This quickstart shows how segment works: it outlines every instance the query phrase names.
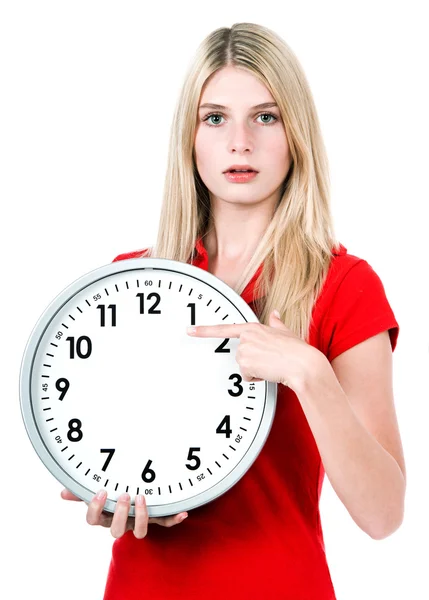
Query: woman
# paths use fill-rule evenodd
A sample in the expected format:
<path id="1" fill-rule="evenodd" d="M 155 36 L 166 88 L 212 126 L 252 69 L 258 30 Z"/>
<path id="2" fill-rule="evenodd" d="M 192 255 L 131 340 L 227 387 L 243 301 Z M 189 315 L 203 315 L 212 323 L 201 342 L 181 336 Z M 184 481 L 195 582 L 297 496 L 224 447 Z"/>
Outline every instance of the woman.
<path id="1" fill-rule="evenodd" d="M 104 600 L 189 598 L 325 600 L 336 598 L 326 560 L 318 505 L 325 470 L 332 485 L 357 525 L 375 540 L 389 536 L 402 523 L 405 489 L 405 467 L 392 394 L 392 355 L 400 330 L 378 275 L 365 260 L 352 255 L 334 237 L 329 202 L 328 164 L 312 95 L 297 58 L 281 38 L 260 25 L 241 23 L 215 30 L 203 41 L 189 70 L 175 112 L 158 238 L 155 247 L 121 254 L 115 260 L 149 255 L 189 262 L 216 275 L 242 296 L 258 315 L 260 323 L 235 325 L 232 334 L 241 338 L 236 360 L 246 381 L 270 380 L 279 382 L 277 408 L 270 435 L 252 467 L 229 491 L 214 501 L 192 510 L 187 520 L 179 525 L 186 513 L 148 520 L 144 497 L 135 499 L 136 518 L 128 518 L 131 497 L 118 501 L 114 516 L 103 513 L 105 496 L 96 497 L 88 504 L 87 523 L 110 527 L 115 539 Z M 215 335 L 221 329 L 199 326 L 195 335 Z M 232 174 L 230 170 L 253 169 L 254 175 Z M 78 499 L 65 489 L 62 498 Z"/>

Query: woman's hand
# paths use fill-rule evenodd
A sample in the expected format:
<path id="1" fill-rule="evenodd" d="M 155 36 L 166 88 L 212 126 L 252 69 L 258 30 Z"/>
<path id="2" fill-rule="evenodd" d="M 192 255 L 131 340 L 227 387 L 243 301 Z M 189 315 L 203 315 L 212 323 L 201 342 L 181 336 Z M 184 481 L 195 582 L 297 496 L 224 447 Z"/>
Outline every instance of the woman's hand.
<path id="1" fill-rule="evenodd" d="M 129 517 L 130 499 L 129 495 L 127 500 L 118 499 L 114 514 L 102 511 L 107 497 L 104 491 L 104 497 L 98 499 L 96 494 L 92 499 L 90 503 L 85 503 L 88 507 L 86 519 L 88 524 L 93 525 L 99 525 L 110 528 L 113 537 L 118 538 L 122 536 L 127 530 L 133 530 L 135 537 L 139 539 L 143 538 L 147 535 L 148 523 L 154 523 L 166 527 L 170 527 L 183 521 L 187 516 L 186 512 L 166 517 L 154 517 L 148 518 L 148 513 L 144 495 L 142 495 L 143 503 L 142 505 L 135 504 L 135 517 Z M 66 500 L 79 501 L 83 501 L 67 489 L 61 490 L 61 497 Z"/>
<path id="2" fill-rule="evenodd" d="M 327 358 L 316 348 L 307 343 L 299 337 L 283 323 L 274 311 L 270 316 L 268 326 L 254 322 L 238 324 L 224 324 L 187 328 L 187 333 L 193 337 L 238 338 L 240 342 L 235 355 L 243 380 L 247 382 L 268 381 L 280 383 L 288 387 L 297 393 L 310 378 L 317 377 L 317 373 L 324 367 L 323 361 Z"/>

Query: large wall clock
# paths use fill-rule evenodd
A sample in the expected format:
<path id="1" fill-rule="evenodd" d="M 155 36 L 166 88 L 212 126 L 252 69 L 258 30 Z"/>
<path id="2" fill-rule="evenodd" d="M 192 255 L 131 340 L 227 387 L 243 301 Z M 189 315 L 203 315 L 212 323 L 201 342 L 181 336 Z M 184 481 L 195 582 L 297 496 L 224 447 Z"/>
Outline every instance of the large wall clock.
<path id="1" fill-rule="evenodd" d="M 145 494 L 149 516 L 164 516 L 186 511 L 214 500 L 232 487 L 252 465 L 266 441 L 274 418 L 277 394 L 277 382 L 247 382 L 243 380 L 235 356 L 240 339 L 194 338 L 185 333 L 188 325 L 258 322 L 258 318 L 242 297 L 216 276 L 196 266 L 172 260 L 147 257 L 118 261 L 93 270 L 72 283 L 53 300 L 36 323 L 25 348 L 20 371 L 20 397 L 23 420 L 33 447 L 44 464 L 58 481 L 87 503 L 102 486 L 108 491 L 104 510 L 113 513 L 119 496 L 125 491 L 131 495 L 130 516 L 134 515 L 135 494 Z"/>

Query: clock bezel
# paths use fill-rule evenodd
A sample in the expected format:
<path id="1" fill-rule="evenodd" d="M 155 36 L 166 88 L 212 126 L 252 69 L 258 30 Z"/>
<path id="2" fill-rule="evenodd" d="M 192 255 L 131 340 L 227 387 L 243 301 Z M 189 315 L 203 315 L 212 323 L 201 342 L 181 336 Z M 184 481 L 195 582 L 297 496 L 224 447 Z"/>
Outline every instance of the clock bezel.
<path id="1" fill-rule="evenodd" d="M 37 454 L 45 466 L 58 481 L 83 501 L 89 503 L 96 492 L 82 485 L 60 466 L 45 444 L 43 438 L 38 429 L 34 414 L 31 393 L 31 380 L 34 362 L 38 347 L 46 330 L 61 308 L 86 287 L 120 272 L 152 270 L 169 271 L 190 276 L 212 287 L 234 306 L 247 322 L 260 322 L 246 301 L 224 282 L 211 273 L 194 265 L 164 258 L 142 257 L 122 260 L 99 267 L 87 273 L 74 281 L 52 300 L 39 318 L 30 335 L 25 348 L 20 368 L 20 398 L 21 412 L 28 436 Z M 265 407 L 259 427 L 250 446 L 234 469 L 210 488 L 187 499 L 164 504 L 147 506 L 149 517 L 158 517 L 176 514 L 183 511 L 188 511 L 211 502 L 228 491 L 245 475 L 260 453 L 268 437 L 274 419 L 277 396 L 277 383 L 265 381 Z M 118 501 L 107 498 L 103 510 L 113 513 Z M 135 515 L 134 500 L 131 496 L 130 517 Z"/>

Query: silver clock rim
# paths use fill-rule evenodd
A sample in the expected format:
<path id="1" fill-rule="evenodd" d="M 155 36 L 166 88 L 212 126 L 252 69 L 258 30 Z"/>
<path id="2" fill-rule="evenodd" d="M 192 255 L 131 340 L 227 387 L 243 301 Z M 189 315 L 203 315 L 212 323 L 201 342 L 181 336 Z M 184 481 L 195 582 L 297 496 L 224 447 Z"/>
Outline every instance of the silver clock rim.
<path id="1" fill-rule="evenodd" d="M 57 462 L 45 445 L 37 427 L 33 411 L 31 392 L 31 379 L 34 360 L 38 346 L 45 331 L 60 309 L 75 295 L 88 286 L 102 279 L 120 272 L 146 269 L 179 272 L 201 280 L 223 295 L 230 303 L 232 294 L 235 307 L 248 322 L 259 322 L 258 318 L 247 303 L 231 287 L 211 273 L 194 265 L 169 259 L 144 257 L 121 260 L 99 267 L 78 278 L 60 292 L 44 310 L 32 330 L 26 344 L 21 363 L 19 379 L 19 390 L 21 413 L 30 442 L 44 465 L 58 481 L 83 501 L 89 503 L 92 499 L 95 493 L 72 478 Z M 277 383 L 265 381 L 265 408 L 259 428 L 249 448 L 237 466 L 222 479 L 205 491 L 190 498 L 166 504 L 148 506 L 148 517 L 158 517 L 176 514 L 183 511 L 188 511 L 213 501 L 233 487 L 247 472 L 262 450 L 270 432 L 274 418 L 277 398 Z M 116 500 L 106 499 L 104 510 L 113 513 L 117 504 Z M 135 516 L 134 504 L 132 501 L 129 516 Z"/>

